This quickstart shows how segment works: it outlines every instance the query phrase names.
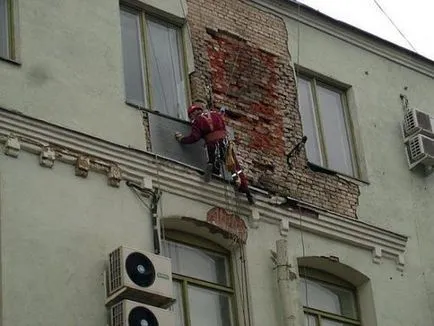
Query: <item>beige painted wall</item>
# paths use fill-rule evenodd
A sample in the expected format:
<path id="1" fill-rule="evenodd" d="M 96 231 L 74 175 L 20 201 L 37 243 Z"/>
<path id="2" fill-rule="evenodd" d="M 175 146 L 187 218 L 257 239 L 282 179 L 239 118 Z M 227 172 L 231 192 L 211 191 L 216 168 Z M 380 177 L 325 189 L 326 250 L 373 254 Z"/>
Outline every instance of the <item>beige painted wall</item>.
<path id="1" fill-rule="evenodd" d="M 289 49 L 293 56 L 294 63 L 351 86 L 349 93 L 353 100 L 351 109 L 356 113 L 358 127 L 355 131 L 363 145 L 362 152 L 366 166 L 368 184 L 361 184 L 358 213 L 360 219 L 399 233 L 409 236 L 408 250 L 405 256 L 407 263 L 403 276 L 385 274 L 378 277 L 384 282 L 391 283 L 390 276 L 396 284 L 385 292 L 378 289 L 380 282 L 374 281 L 374 291 L 381 300 L 376 300 L 376 304 L 380 325 L 431 325 L 434 321 L 430 311 L 434 311 L 434 256 L 432 252 L 434 225 L 432 219 L 434 187 L 433 176 L 425 178 L 419 174 L 408 170 L 400 127 L 403 117 L 400 94 L 407 95 L 410 105 L 423 110 L 434 115 L 434 82 L 431 77 L 375 54 L 320 30 L 303 24 L 287 17 L 285 19 L 290 40 Z M 372 46 L 387 49 L 384 45 L 374 42 Z M 405 311 L 409 317 L 403 316 L 399 317 L 401 311 Z M 416 292 L 420 299 L 406 299 L 413 298 Z M 359 37 L 351 34 L 353 40 Z M 417 322 L 418 316 L 425 316 Z M 434 72 L 433 64 L 430 72 Z"/>
<path id="2" fill-rule="evenodd" d="M 21 152 L 18 160 L 0 155 L 0 198 L 3 326 L 43 325 L 105 325 L 103 282 L 104 261 L 108 252 L 120 244 L 152 251 L 152 235 L 149 214 L 124 184 L 118 189 L 108 187 L 104 176 L 92 174 L 86 180 L 75 177 L 72 167 L 58 163 L 50 170 L 39 167 L 35 156 Z M 397 272 L 395 263 L 385 259 L 381 265 L 372 264 L 371 252 L 305 233 L 305 255 L 336 255 L 344 263 L 360 271 L 371 279 L 378 326 L 431 325 L 429 303 L 434 307 L 434 256 L 431 252 L 434 223 L 430 222 L 434 176 L 422 178 L 407 169 L 399 128 L 402 115 L 399 96 L 406 85 L 410 103 L 433 113 L 434 97 L 432 79 L 314 29 L 287 19 L 291 53 L 297 53 L 296 38 L 300 27 L 300 51 L 299 64 L 352 86 L 369 182 L 361 187 L 359 215 L 361 219 L 410 236 L 405 273 Z M 122 144 L 144 148 L 144 137 L 140 112 L 124 104 L 118 1 L 97 0 L 90 2 L 19 0 L 21 67 L 0 61 L 0 106 L 17 110 L 38 118 Z M 278 299 L 270 254 L 280 236 L 278 226 L 260 222 L 259 229 L 251 229 L 246 247 L 254 324 L 280 325 Z M 182 214 L 200 219 L 209 208 L 165 193 L 163 211 L 168 215 Z M 303 255 L 299 232 L 291 229 L 288 236 L 290 253 L 295 258 Z M 148 5 L 153 4 L 175 16 L 183 16 L 176 2 L 148 0 Z"/>
<path id="3" fill-rule="evenodd" d="M 21 66 L 16 66 L 0 60 L 0 107 L 17 110 L 35 117 L 112 141 L 138 148 L 145 148 L 145 138 L 141 120 L 141 113 L 135 109 L 124 104 L 124 93 L 119 11 L 119 0 L 71 1 L 19 0 L 17 4 L 20 18 L 18 25 L 20 37 L 17 41 L 19 49 Z"/>
<path id="4" fill-rule="evenodd" d="M 151 220 L 148 211 L 125 184 L 119 189 L 109 187 L 105 176 L 92 174 L 86 179 L 75 177 L 73 167 L 68 165 L 58 164 L 51 170 L 39 167 L 36 157 L 22 152 L 17 160 L 0 155 L 1 233 L 2 284 L 3 325 L 17 326 L 32 325 L 106 325 L 105 317 L 103 275 L 107 254 L 120 245 L 153 251 Z"/>
<path id="5" fill-rule="evenodd" d="M 72 166 L 57 162 L 52 170 L 40 167 L 36 156 L 22 152 L 17 160 L 0 154 L 0 206 L 2 281 L 3 326 L 42 325 L 46 326 L 69 325 L 105 325 L 106 311 L 104 305 L 103 271 L 108 252 L 120 245 L 152 251 L 152 230 L 151 219 L 147 210 L 123 182 L 119 189 L 109 187 L 105 176 L 92 173 L 85 179 L 75 177 Z M 409 270 L 402 274 L 396 270 L 396 264 L 386 259 L 380 266 L 373 263 L 370 251 L 304 232 L 305 256 L 338 256 L 341 262 L 358 270 L 370 278 L 373 288 L 373 298 L 377 310 L 378 325 L 387 326 L 421 325 L 426 325 L 428 310 L 423 281 L 417 274 L 417 251 L 410 242 Z M 261 222 L 258 229 L 250 229 L 246 248 L 251 306 L 254 324 L 281 325 L 281 313 L 275 275 L 270 250 L 275 250 L 275 241 L 281 237 L 279 226 Z M 164 193 L 162 211 L 165 216 L 184 216 L 204 220 L 209 206 Z M 294 259 L 303 256 L 300 231 L 291 229 L 288 235 L 288 247 L 290 256 Z M 194 231 L 206 234 L 206 228 Z"/>

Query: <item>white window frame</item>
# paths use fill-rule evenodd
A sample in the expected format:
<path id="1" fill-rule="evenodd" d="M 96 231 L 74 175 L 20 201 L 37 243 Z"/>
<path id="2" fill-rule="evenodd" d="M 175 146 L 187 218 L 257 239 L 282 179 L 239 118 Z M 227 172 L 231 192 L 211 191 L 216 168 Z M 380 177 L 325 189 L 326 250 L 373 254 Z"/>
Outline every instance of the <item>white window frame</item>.
<path id="1" fill-rule="evenodd" d="M 4 13 L 0 13 L 0 18 L 2 15 L 6 15 L 7 19 L 7 40 L 6 38 L 7 46 L 7 54 L 5 55 L 0 55 L 0 58 L 11 60 L 15 60 L 16 58 L 15 47 L 15 8 L 14 8 L 16 0 L 4 0 L 6 5 L 6 12 Z"/>
<path id="2" fill-rule="evenodd" d="M 174 273 L 172 274 L 173 282 L 180 284 L 183 303 L 183 309 L 182 313 L 184 318 L 184 326 L 191 326 L 189 302 L 188 297 L 188 285 L 191 285 L 218 292 L 229 296 L 232 309 L 232 313 L 229 317 L 232 322 L 232 326 L 237 326 L 238 324 L 237 300 L 235 288 L 234 268 L 231 253 L 226 249 L 208 240 L 182 232 L 171 230 L 165 230 L 165 241 L 173 242 L 185 245 L 197 249 L 202 250 L 224 256 L 227 258 L 228 277 L 229 285 L 224 285 L 215 283 L 180 274 Z"/>
<path id="3" fill-rule="evenodd" d="M 313 124 L 316 129 L 319 147 L 319 154 L 321 162 L 319 166 L 333 172 L 353 178 L 361 178 L 361 173 L 354 133 L 354 127 L 349 108 L 347 91 L 348 93 L 349 86 L 333 80 L 319 76 L 317 74 L 310 72 L 306 72 L 298 70 L 297 75 L 297 86 L 300 78 L 309 83 L 312 94 L 312 100 L 314 120 Z M 352 168 L 352 174 L 349 174 L 338 171 L 332 167 L 327 163 L 327 149 L 324 138 L 322 124 L 320 116 L 321 107 L 319 101 L 317 93 L 317 87 L 319 86 L 328 89 L 340 95 L 341 105 L 342 105 L 344 121 L 347 135 L 346 136 L 348 141 Z M 308 157 L 309 164 L 316 166 L 319 164 L 312 162 L 310 162 Z M 302 110 L 300 101 L 299 103 L 299 109 Z M 309 154 L 306 152 L 307 158 Z"/>
<path id="4" fill-rule="evenodd" d="M 124 10 L 138 15 L 139 19 L 140 54 L 141 58 L 141 63 L 140 67 L 143 79 L 142 81 L 143 85 L 144 107 L 136 103 L 129 101 L 126 97 L 126 90 L 125 93 L 125 99 L 126 103 L 139 108 L 157 112 L 170 117 L 182 120 L 187 120 L 187 106 L 190 100 L 190 89 L 187 62 L 187 55 L 185 37 L 183 30 L 184 26 L 157 15 L 151 14 L 145 10 L 128 4 L 120 3 L 120 11 Z M 151 69 L 151 65 L 149 57 L 152 50 L 150 47 L 147 30 L 147 20 L 152 20 L 175 27 L 178 31 L 180 41 L 179 48 L 180 54 L 181 56 L 180 61 L 182 73 L 185 81 L 184 94 L 185 92 L 185 104 L 179 108 L 178 116 L 172 116 L 164 112 L 159 111 L 154 105 L 155 101 L 152 96 L 152 90 Z"/>
<path id="5" fill-rule="evenodd" d="M 362 326 L 361 319 L 361 314 L 358 295 L 356 287 L 349 283 L 331 274 L 311 268 L 303 267 L 299 267 L 299 271 L 301 287 L 303 289 L 299 296 L 305 296 L 306 294 L 303 288 L 304 283 L 306 279 L 310 281 L 319 283 L 320 284 L 327 284 L 347 290 L 351 291 L 353 293 L 355 300 L 355 307 L 357 315 L 357 319 L 355 319 L 312 308 L 307 306 L 303 306 L 304 315 L 314 316 L 313 317 L 316 321 L 316 325 L 322 326 L 322 319 L 326 319 L 331 321 L 348 325 Z M 304 325 L 307 326 L 314 326 L 312 325 Z"/>

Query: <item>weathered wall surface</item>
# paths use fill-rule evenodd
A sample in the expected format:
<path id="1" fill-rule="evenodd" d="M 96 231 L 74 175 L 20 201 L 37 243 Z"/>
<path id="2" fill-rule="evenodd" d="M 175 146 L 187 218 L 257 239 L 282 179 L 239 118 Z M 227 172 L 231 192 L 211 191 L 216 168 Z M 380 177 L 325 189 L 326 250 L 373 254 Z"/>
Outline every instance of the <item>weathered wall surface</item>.
<path id="1" fill-rule="evenodd" d="M 60 319 L 64 325 L 106 325 L 106 316 L 103 274 L 108 252 L 120 245 L 149 251 L 153 251 L 151 219 L 147 209 L 123 182 L 119 188 L 109 187 L 105 176 L 91 172 L 85 180 L 74 176 L 73 166 L 57 162 L 51 170 L 39 166 L 35 155 L 21 152 L 17 160 L 0 154 L 0 180 L 1 208 L 0 212 L 1 240 L 3 326 L 41 325 L 57 326 Z M 399 326 L 410 325 L 412 320 L 417 325 L 426 325 L 428 311 L 426 305 L 423 280 L 410 268 L 408 273 L 402 274 L 396 270 L 396 263 L 386 260 L 380 265 L 373 264 L 370 251 L 304 232 L 302 249 L 301 232 L 291 228 L 288 235 L 288 252 L 292 259 L 308 256 L 338 256 L 341 263 L 346 264 L 366 275 L 372 284 L 374 302 L 378 312 L 378 325 Z M 279 225 L 261 222 L 258 229 L 248 228 L 248 236 L 245 248 L 248 277 L 249 307 L 254 324 L 280 325 L 282 314 L 270 250 L 275 250 L 275 241 L 281 237 Z M 168 217 L 187 217 L 204 221 L 211 206 L 164 192 L 159 212 Z M 210 238 L 216 236 L 207 233 L 207 228 L 195 228 L 194 232 Z M 234 264 L 240 264 L 239 256 L 234 256 Z M 418 311 L 417 316 L 410 315 L 408 311 Z M 241 282 L 239 274 L 235 273 L 236 281 Z M 407 262 L 412 266 L 415 255 Z M 399 300 L 390 300 L 391 295 Z"/>
<path id="2" fill-rule="evenodd" d="M 301 138 L 302 132 L 296 101 L 295 83 L 287 45 L 288 37 L 283 20 L 274 15 L 265 13 L 242 1 L 221 1 L 205 2 L 194 0 L 187 3 L 179 1 L 130 1 L 130 3 L 138 3 L 156 13 L 167 12 L 168 16 L 178 21 L 188 12 L 188 22 L 192 39 L 196 69 L 191 78 L 193 96 L 205 95 L 204 85 L 211 86 L 215 103 L 228 105 L 233 113 L 228 119 L 228 124 L 234 128 L 241 160 L 252 183 L 259 187 L 294 197 L 348 217 L 355 217 L 359 188 L 354 184 L 343 182 L 335 177 L 313 172 L 305 168 L 305 154 L 295 161 L 294 169 L 289 171 L 284 157 Z M 26 114 L 118 143 L 144 149 L 152 148 L 144 140 L 149 134 L 143 126 L 140 112 L 124 104 L 123 75 L 118 1 L 98 2 L 72 4 L 67 1 L 52 3 L 44 1 L 20 1 L 18 6 L 20 17 L 18 42 L 21 67 L 0 61 L 0 73 L 3 77 L 0 89 L 0 106 L 20 111 Z"/>
<path id="3" fill-rule="evenodd" d="M 21 54 L 20 59 L 21 67 L 0 61 L 0 107 L 17 110 L 35 117 L 112 141 L 138 148 L 144 148 L 145 144 L 140 112 L 124 104 L 124 93 L 119 10 L 119 1 L 94 1 L 90 3 L 83 1 L 73 2 L 65 0 L 53 1 L 37 0 L 33 1 L 18 1 L 19 19 L 18 25 L 20 37 L 17 41 Z"/>
<path id="4" fill-rule="evenodd" d="M 423 179 L 407 171 L 398 125 L 402 118 L 398 96 L 405 85 L 412 104 L 430 110 L 434 95 L 430 93 L 432 79 L 360 49 L 310 27 L 300 26 L 290 19 L 284 19 L 237 0 L 202 1 L 190 0 L 188 4 L 188 18 L 194 51 L 196 70 L 191 77 L 193 97 L 206 95 L 204 86 L 211 85 L 214 103 L 229 105 L 228 124 L 234 128 L 241 159 L 253 184 L 271 191 L 285 194 L 353 219 L 357 213 L 361 219 L 410 236 L 404 273 L 398 272 L 395 263 L 385 259 L 381 265 L 372 264 L 372 252 L 306 232 L 304 236 L 305 248 L 301 248 L 300 233 L 291 227 L 288 232 L 289 250 L 292 256 L 335 256 L 370 278 L 378 326 L 431 325 L 429 299 L 433 308 L 434 267 L 431 214 L 432 177 Z M 93 173 L 86 179 L 75 178 L 72 166 L 56 163 L 52 171 L 37 166 L 37 157 L 23 152 L 17 160 L 0 154 L 0 193 L 2 308 L 3 326 L 40 325 L 106 325 L 106 310 L 104 306 L 103 273 L 106 254 L 120 244 L 152 251 L 152 229 L 148 211 L 124 184 L 118 189 L 108 187 L 106 178 Z M 145 148 L 141 114 L 124 104 L 118 1 L 88 3 L 24 1 L 20 3 L 22 66 L 18 67 L 0 61 L 0 106 L 18 110 L 39 118 L 116 142 Z M 306 169 L 304 153 L 295 161 L 293 171 L 287 168 L 285 156 L 303 134 L 297 106 L 295 84 L 290 55 L 298 52 L 295 40 L 299 27 L 301 32 L 299 64 L 352 86 L 351 93 L 358 112 L 370 185 L 362 185 L 359 209 L 359 187 L 354 183 Z M 258 229 L 250 229 L 246 247 L 251 303 L 254 324 L 280 325 L 280 313 L 270 253 L 280 235 L 279 226 L 260 221 Z M 162 199 L 164 214 L 203 219 L 210 206 L 178 196 L 165 194 Z M 145 1 L 163 11 L 171 3 L 150 1 Z M 176 7 L 171 15 L 181 15 L 184 8 Z"/>
<path id="5" fill-rule="evenodd" d="M 93 173 L 85 179 L 74 176 L 74 169 L 71 165 L 56 164 L 52 170 L 40 168 L 34 155 L 23 153 L 16 159 L 1 155 L 0 160 L 1 172 L 0 177 L 1 207 L 0 215 L 1 229 L 2 291 L 3 320 L 1 324 L 5 326 L 20 325 L 106 325 L 106 316 L 103 272 L 106 264 L 107 253 L 121 245 L 153 251 L 151 218 L 146 207 L 141 204 L 131 190 L 123 184 L 120 189 L 108 187 L 106 177 Z"/>
<path id="6" fill-rule="evenodd" d="M 433 209 L 433 176 L 424 178 L 419 173 L 408 171 L 400 125 L 403 119 L 403 111 L 399 94 L 407 95 L 411 107 L 415 107 L 434 115 L 434 95 L 432 91 L 433 85 L 434 65 L 419 72 L 402 64 L 395 52 L 377 44 L 385 55 L 378 55 L 356 44 L 366 44 L 366 39 L 350 34 L 351 39 L 357 43 L 351 45 L 348 40 L 335 37 L 332 33 L 342 33 L 342 29 L 325 24 L 328 29 L 326 33 L 317 28 L 298 22 L 294 19 L 286 18 L 285 20 L 289 36 L 289 48 L 291 53 L 300 53 L 299 58 L 293 58 L 297 64 L 338 81 L 351 85 L 348 95 L 352 99 L 351 108 L 356 111 L 359 129 L 355 130 L 363 144 L 363 153 L 366 163 L 367 179 L 369 183 L 361 186 L 357 214 L 360 219 L 406 235 L 410 238 L 406 258 L 409 262 L 409 269 L 405 273 L 414 273 L 418 279 L 425 279 L 427 289 L 425 295 L 430 303 L 431 312 L 434 308 L 434 260 L 431 248 L 434 244 L 432 238 L 434 225 L 431 217 Z M 410 61 L 410 65 L 420 64 L 416 61 Z M 297 16 L 296 7 L 292 15 Z M 398 58 L 397 62 L 388 58 Z"/>
<path id="7" fill-rule="evenodd" d="M 230 109 L 228 116 L 228 123 L 234 130 L 240 158 L 247 173 L 253 184 L 274 192 L 291 196 L 331 211 L 350 217 L 355 217 L 359 191 L 356 184 L 338 179 L 337 177 L 311 171 L 305 167 L 306 161 L 304 153 L 295 161 L 293 170 L 288 169 L 285 156 L 302 137 L 302 129 L 296 96 L 296 89 L 293 70 L 290 64 L 291 57 L 287 47 L 288 37 L 284 21 L 275 15 L 264 12 L 243 1 L 221 1 L 207 2 L 205 7 L 202 1 L 192 0 L 188 2 L 189 8 L 188 20 L 191 31 L 196 70 L 191 79 L 193 96 L 207 96 L 206 86 L 211 86 L 214 105 L 227 105 Z"/>

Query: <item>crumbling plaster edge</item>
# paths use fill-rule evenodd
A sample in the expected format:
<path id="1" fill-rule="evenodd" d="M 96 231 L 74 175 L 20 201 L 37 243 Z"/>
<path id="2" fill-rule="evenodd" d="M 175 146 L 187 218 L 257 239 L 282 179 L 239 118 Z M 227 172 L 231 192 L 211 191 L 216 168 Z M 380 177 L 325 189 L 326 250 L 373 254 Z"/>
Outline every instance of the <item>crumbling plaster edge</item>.
<path id="1" fill-rule="evenodd" d="M 144 178 L 151 178 L 153 185 L 163 191 L 194 200 L 213 206 L 224 208 L 248 219 L 251 228 L 258 228 L 260 220 L 278 225 L 282 236 L 287 236 L 290 227 L 317 234 L 364 249 L 372 251 L 373 263 L 380 263 L 384 257 L 395 260 L 398 270 L 403 270 L 405 264 L 404 255 L 406 249 L 407 237 L 354 219 L 334 215 L 329 212 L 320 212 L 316 209 L 316 216 L 309 216 L 296 209 L 270 204 L 270 199 L 264 195 L 256 194 L 256 206 L 249 206 L 242 195 L 236 194 L 230 186 L 218 181 L 213 181 L 207 185 L 198 173 L 187 173 L 187 167 L 149 153 L 110 142 L 70 130 L 8 110 L 0 109 L 0 143 L 4 144 L 4 154 L 18 159 L 20 151 L 25 151 L 39 156 L 39 162 L 42 167 L 52 168 L 56 161 L 75 166 L 77 176 L 86 177 L 88 171 L 107 174 L 109 186 L 120 187 L 122 181 L 130 181 L 140 184 Z M 81 159 L 85 164 L 77 164 Z"/>

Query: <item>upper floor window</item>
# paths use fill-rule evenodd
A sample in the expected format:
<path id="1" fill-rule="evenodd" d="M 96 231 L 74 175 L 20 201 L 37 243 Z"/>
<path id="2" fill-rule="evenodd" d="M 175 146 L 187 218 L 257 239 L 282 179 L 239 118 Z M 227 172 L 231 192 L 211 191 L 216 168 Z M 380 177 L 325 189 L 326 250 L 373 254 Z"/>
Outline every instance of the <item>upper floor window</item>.
<path id="1" fill-rule="evenodd" d="M 13 59 L 13 38 L 12 9 L 13 11 L 12 4 L 12 0 L 0 0 L 0 57 L 11 59 Z"/>
<path id="2" fill-rule="evenodd" d="M 164 21 L 148 15 L 142 11 L 121 6 L 121 24 L 123 59 L 125 89 L 127 102 L 142 107 L 149 108 L 180 119 L 186 119 L 187 91 L 187 84 L 182 33 L 179 27 Z"/>
<path id="3" fill-rule="evenodd" d="M 233 285 L 230 270 L 230 262 L 228 254 L 225 250 L 215 245 L 205 242 L 197 242 L 198 238 L 194 238 L 195 245 L 192 245 L 190 241 L 184 243 L 167 240 L 163 242 L 163 246 L 165 255 L 171 258 L 176 302 L 173 308 L 176 316 L 176 326 L 229 326 L 234 325 L 234 309 L 235 301 Z"/>
<path id="4" fill-rule="evenodd" d="M 304 133 L 308 138 L 306 145 L 307 157 L 309 162 L 349 176 L 358 176 L 358 171 L 354 148 L 352 131 L 347 104 L 345 91 L 326 84 L 315 78 L 308 78 L 303 76 L 298 78 L 298 84 L 299 104 Z"/>
<path id="5" fill-rule="evenodd" d="M 301 267 L 300 270 L 300 295 L 302 300 L 305 317 L 305 326 L 341 326 L 360 325 L 360 315 L 358 309 L 356 290 L 352 285 L 330 274 L 321 272 L 316 270 Z"/>

